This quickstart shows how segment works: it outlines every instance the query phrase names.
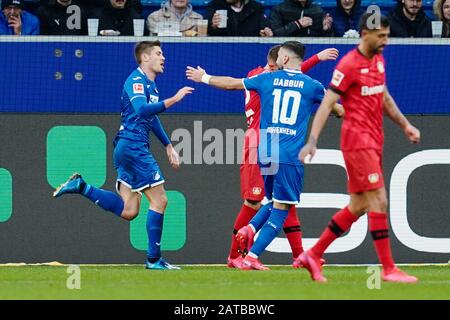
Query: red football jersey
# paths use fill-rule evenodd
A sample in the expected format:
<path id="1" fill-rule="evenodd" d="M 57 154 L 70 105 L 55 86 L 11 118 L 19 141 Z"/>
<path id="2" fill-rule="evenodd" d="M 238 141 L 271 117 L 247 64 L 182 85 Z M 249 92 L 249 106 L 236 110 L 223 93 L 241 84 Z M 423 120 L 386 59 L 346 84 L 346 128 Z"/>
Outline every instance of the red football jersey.
<path id="1" fill-rule="evenodd" d="M 382 150 L 384 138 L 383 129 L 383 102 L 385 86 L 385 64 L 383 56 L 379 53 L 370 59 L 365 56 L 356 48 L 345 55 L 339 62 L 334 71 L 330 85 L 330 89 L 340 94 L 342 103 L 345 110 L 345 114 L 341 130 L 341 150 L 345 151 L 363 149 L 373 149 Z"/>

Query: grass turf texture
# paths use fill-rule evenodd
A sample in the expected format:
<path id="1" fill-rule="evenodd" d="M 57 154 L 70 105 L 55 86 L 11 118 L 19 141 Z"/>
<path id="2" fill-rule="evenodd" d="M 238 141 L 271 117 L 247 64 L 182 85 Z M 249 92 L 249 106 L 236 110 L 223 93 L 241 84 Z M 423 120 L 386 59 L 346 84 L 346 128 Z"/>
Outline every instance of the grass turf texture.
<path id="1" fill-rule="evenodd" d="M 405 266 L 401 269 L 419 277 L 420 283 L 411 285 L 381 282 L 381 289 L 367 289 L 367 280 L 370 275 L 367 271 L 367 267 L 347 267 L 327 266 L 323 271 L 329 282 L 325 284 L 313 283 L 306 270 L 283 266 L 274 266 L 271 271 L 241 271 L 221 266 L 185 266 L 179 271 L 150 271 L 135 265 L 120 265 L 116 266 L 81 266 L 81 290 L 67 290 L 66 283 L 68 278 L 67 267 L 32 266 L 10 267 L 0 267 L 0 300 L 7 299 L 156 299 L 160 300 L 221 299 L 245 299 L 249 300 L 264 299 L 282 300 L 317 299 L 450 299 L 450 266 Z"/>

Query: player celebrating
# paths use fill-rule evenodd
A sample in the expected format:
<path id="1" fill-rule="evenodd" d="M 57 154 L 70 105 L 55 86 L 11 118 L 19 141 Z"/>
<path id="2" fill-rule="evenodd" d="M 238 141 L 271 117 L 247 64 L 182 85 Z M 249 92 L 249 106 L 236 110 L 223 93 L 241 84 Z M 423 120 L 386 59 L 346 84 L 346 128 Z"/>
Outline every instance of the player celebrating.
<path id="1" fill-rule="evenodd" d="M 378 257 L 383 267 L 382 279 L 386 281 L 411 283 L 416 282 L 416 278 L 401 271 L 396 267 L 392 258 L 388 232 L 387 211 L 387 200 L 382 171 L 383 123 L 383 110 L 398 125 L 402 128 L 405 134 L 413 144 L 420 141 L 420 131 L 411 125 L 400 111 L 385 84 L 385 65 L 382 53 L 388 41 L 389 29 L 389 21 L 383 16 L 378 15 L 374 18 L 380 22 L 378 26 L 374 26 L 373 14 L 367 13 L 362 16 L 360 23 L 361 39 L 358 47 L 346 54 L 336 66 L 330 86 L 314 119 L 309 139 L 299 155 L 302 163 L 309 154 L 312 158 L 316 151 L 318 138 L 325 124 L 332 105 L 341 97 L 346 113 L 341 132 L 341 146 L 349 178 L 348 189 L 350 196 L 350 204 L 335 214 L 318 241 L 312 249 L 301 254 L 297 260 L 297 265 L 306 267 L 315 281 L 325 282 L 326 278 L 322 275 L 319 261 L 328 246 L 338 237 L 349 230 L 351 226 L 363 213 L 368 212 L 369 229 L 372 235 Z"/>
<path id="2" fill-rule="evenodd" d="M 210 76 L 201 68 L 187 67 L 186 76 L 191 80 L 208 84 L 225 90 L 256 90 L 261 98 L 261 127 L 258 157 L 259 162 L 264 179 L 264 186 L 266 193 L 266 197 L 274 202 L 268 218 L 261 230 L 260 236 L 242 262 L 242 269 L 251 269 L 264 270 L 268 269 L 258 260 L 259 256 L 277 235 L 281 229 L 287 217 L 289 208 L 299 202 L 303 179 L 303 166 L 298 159 L 298 152 L 304 143 L 308 122 L 313 105 L 320 102 L 323 97 L 324 89 L 320 83 L 303 74 L 299 69 L 304 56 L 305 49 L 303 45 L 296 41 L 287 41 L 280 47 L 276 65 L 284 70 L 264 73 L 250 78 L 240 79 L 225 77 Z M 268 210 L 269 205 L 262 207 L 254 218 L 263 210 Z"/>
<path id="3" fill-rule="evenodd" d="M 185 87 L 179 90 L 176 95 L 161 102 L 159 100 L 159 93 L 156 87 L 155 80 L 157 75 L 163 73 L 165 60 L 159 41 L 142 41 L 135 46 L 135 57 L 139 66 L 127 79 L 124 85 L 121 102 L 121 125 L 114 142 L 114 165 L 118 174 L 116 188 L 120 196 L 112 192 L 94 187 L 86 183 L 79 174 L 75 174 L 53 192 L 53 196 L 58 197 L 67 193 L 77 193 L 84 196 L 105 210 L 109 211 L 126 220 L 132 220 L 138 215 L 142 192 L 150 202 L 147 218 L 148 249 L 146 264 L 146 269 L 180 269 L 168 263 L 161 256 L 160 245 L 162 236 L 163 216 L 167 203 L 167 197 L 163 185 L 165 181 L 157 163 L 149 150 L 149 133 L 153 132 L 165 147 L 170 164 L 175 169 L 179 167 L 179 157 L 156 114 L 164 111 L 183 99 L 187 94 L 191 94 L 194 89 L 190 87 Z"/>
<path id="4" fill-rule="evenodd" d="M 260 115 L 260 99 L 256 90 L 246 91 L 245 108 L 245 112 L 247 119 L 248 130 L 246 132 L 243 149 L 243 162 L 240 167 L 241 195 L 244 200 L 244 202 L 235 220 L 230 251 L 227 261 L 228 267 L 232 267 L 240 268 L 243 258 L 239 243 L 235 236 L 240 228 L 247 225 L 261 207 L 261 202 L 265 196 L 264 187 L 264 182 L 257 161 L 257 150 L 259 139 Z M 303 251 L 301 228 L 295 206 L 291 206 L 283 228 L 292 250 L 293 258 L 297 258 Z M 338 57 L 338 49 L 330 48 L 322 51 L 305 61 L 301 65 L 302 72 L 307 72 L 321 61 L 334 60 Z M 252 70 L 248 73 L 247 77 L 251 77 L 266 72 L 279 70 L 276 62 L 281 45 L 277 45 L 270 48 L 267 58 L 267 63 L 265 67 L 260 66 Z"/>

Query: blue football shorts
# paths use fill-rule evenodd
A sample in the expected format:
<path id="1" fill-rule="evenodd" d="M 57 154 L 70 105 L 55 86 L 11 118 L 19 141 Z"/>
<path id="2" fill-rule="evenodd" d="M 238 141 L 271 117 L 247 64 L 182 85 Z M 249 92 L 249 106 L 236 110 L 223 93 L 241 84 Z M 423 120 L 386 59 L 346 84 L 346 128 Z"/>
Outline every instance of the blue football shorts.
<path id="1" fill-rule="evenodd" d="M 303 189 L 303 178 L 304 170 L 303 166 L 299 166 L 286 164 L 273 163 L 269 164 L 260 164 L 261 171 L 264 179 L 264 185 L 266 196 L 269 201 L 274 201 L 285 204 L 298 204 L 300 200 L 300 195 Z M 270 166 L 271 170 L 267 170 Z"/>
<path id="2" fill-rule="evenodd" d="M 116 139 L 113 157 L 114 162 L 114 166 L 118 174 L 116 187 L 117 191 L 120 182 L 135 192 L 140 192 L 149 187 L 154 187 L 165 182 L 161 171 L 156 161 L 151 154 L 149 150 L 149 144 L 145 142 L 135 141 L 124 139 Z"/>

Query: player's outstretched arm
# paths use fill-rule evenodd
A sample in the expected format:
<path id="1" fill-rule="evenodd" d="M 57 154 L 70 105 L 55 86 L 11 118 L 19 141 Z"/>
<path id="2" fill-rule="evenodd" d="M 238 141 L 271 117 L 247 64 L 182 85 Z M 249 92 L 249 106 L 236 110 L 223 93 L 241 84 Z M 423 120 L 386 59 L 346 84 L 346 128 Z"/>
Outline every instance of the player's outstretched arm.
<path id="1" fill-rule="evenodd" d="M 392 121 L 402 128 L 405 134 L 409 140 L 413 143 L 418 143 L 420 140 L 420 131 L 412 125 L 402 113 L 398 107 L 395 101 L 392 96 L 391 96 L 386 86 L 385 90 L 384 95 L 383 107 L 384 111 Z"/>
<path id="2" fill-rule="evenodd" d="M 207 74 L 205 70 L 200 67 L 194 68 L 190 66 L 187 66 L 186 75 L 188 79 L 198 83 L 202 82 L 208 85 L 210 85 L 220 89 L 229 90 L 244 90 L 245 88 L 241 79 L 231 77 L 223 76 L 212 76 Z"/>
<path id="3" fill-rule="evenodd" d="M 181 101 L 186 95 L 191 94 L 195 89 L 191 87 L 183 87 L 172 97 L 165 100 L 164 101 L 165 110 L 171 107 L 175 104 Z"/>
<path id="4" fill-rule="evenodd" d="M 340 96 L 332 90 L 328 89 L 316 114 L 314 118 L 312 126 L 310 135 L 307 143 L 301 150 L 299 154 L 299 158 L 303 164 L 309 155 L 311 161 L 317 149 L 317 142 L 321 132 L 326 123 L 329 116 Z"/>
<path id="5" fill-rule="evenodd" d="M 301 66 L 301 71 L 305 73 L 306 73 L 314 67 L 319 63 L 323 61 L 333 60 L 337 59 L 339 55 L 339 51 L 335 48 L 328 48 L 324 50 L 311 57 L 303 62 Z"/>

